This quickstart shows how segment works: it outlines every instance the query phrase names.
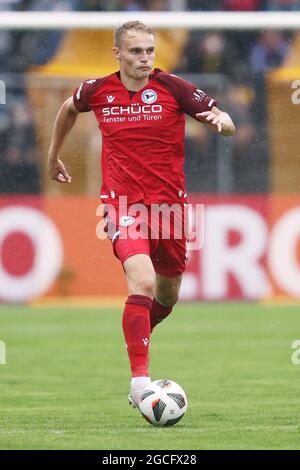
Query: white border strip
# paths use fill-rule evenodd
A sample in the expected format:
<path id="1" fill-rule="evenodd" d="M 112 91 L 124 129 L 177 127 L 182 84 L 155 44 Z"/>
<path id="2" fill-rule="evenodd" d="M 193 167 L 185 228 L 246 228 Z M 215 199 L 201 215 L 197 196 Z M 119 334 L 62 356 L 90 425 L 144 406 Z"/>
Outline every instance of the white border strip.
<path id="1" fill-rule="evenodd" d="M 231 30 L 284 29 L 289 30 L 300 29 L 300 12 L 196 12 L 186 12 L 182 11 L 176 12 L 141 12 L 137 13 L 119 12 L 6 12 L 0 11 L 0 29 L 36 29 L 40 30 L 65 29 L 110 29 L 129 20 L 140 20 L 154 27 L 167 29 L 178 28 L 205 30 L 217 29 L 224 30 Z"/>

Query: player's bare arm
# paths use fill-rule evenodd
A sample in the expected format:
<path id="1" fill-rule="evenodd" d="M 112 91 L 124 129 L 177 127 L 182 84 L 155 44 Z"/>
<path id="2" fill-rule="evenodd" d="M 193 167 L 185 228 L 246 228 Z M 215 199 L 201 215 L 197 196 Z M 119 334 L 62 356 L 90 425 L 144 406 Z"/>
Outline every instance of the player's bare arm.
<path id="1" fill-rule="evenodd" d="M 235 132 L 235 126 L 231 118 L 228 113 L 222 111 L 214 106 L 211 111 L 207 111 L 200 113 L 196 114 L 196 118 L 201 122 L 209 125 L 213 129 L 219 133 L 223 136 L 227 137 L 228 136 L 232 136 Z"/>
<path id="2" fill-rule="evenodd" d="M 74 125 L 78 115 L 78 112 L 74 105 L 72 96 L 70 97 L 62 105 L 56 117 L 53 129 L 52 137 L 48 155 L 48 168 L 49 176 L 54 180 L 60 183 L 71 183 L 71 177 L 68 173 L 63 163 L 59 157 L 59 153 L 66 137 Z"/>

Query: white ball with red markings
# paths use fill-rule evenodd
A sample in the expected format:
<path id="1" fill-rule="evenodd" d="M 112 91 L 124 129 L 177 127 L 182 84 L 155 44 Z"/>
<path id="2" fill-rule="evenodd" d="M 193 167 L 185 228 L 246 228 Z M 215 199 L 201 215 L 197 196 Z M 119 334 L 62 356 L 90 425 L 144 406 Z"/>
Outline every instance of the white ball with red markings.
<path id="1" fill-rule="evenodd" d="M 161 379 L 152 382 L 144 388 L 140 398 L 139 408 L 144 418 L 150 423 L 155 426 L 171 426 L 179 422 L 185 414 L 187 407 L 187 397 L 182 387 L 175 382 L 167 379 Z"/>

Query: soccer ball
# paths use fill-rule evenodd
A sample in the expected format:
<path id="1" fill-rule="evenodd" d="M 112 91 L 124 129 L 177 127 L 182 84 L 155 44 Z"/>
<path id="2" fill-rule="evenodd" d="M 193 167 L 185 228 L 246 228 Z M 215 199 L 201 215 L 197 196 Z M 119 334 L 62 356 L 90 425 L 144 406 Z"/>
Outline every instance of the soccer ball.
<path id="1" fill-rule="evenodd" d="M 160 379 L 152 382 L 143 389 L 140 399 L 139 408 L 144 418 L 150 423 L 155 426 L 172 426 L 181 420 L 185 413 L 187 408 L 187 398 L 183 389 L 176 382 L 165 379 Z"/>

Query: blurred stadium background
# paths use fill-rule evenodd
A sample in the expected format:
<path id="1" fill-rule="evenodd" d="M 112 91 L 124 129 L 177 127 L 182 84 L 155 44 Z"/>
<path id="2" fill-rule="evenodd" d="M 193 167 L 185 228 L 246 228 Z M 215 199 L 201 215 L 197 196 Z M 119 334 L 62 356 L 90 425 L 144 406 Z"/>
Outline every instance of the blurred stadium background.
<path id="1" fill-rule="evenodd" d="M 291 345 L 299 331 L 300 265 L 300 181 L 299 163 L 300 45 L 300 0 L 109 0 L 0 0 L 0 304 L 0 364 L 1 370 L 0 425 L 0 448 L 196 449 L 205 448 L 299 448 L 300 424 L 295 420 L 299 391 L 298 369 L 291 362 Z M 120 325 L 121 307 L 127 293 L 122 270 L 111 252 L 110 243 L 96 238 L 97 225 L 101 220 L 98 197 L 101 175 L 99 169 L 100 138 L 93 115 L 83 114 L 64 147 L 62 156 L 73 178 L 72 185 L 60 185 L 47 178 L 46 162 L 53 122 L 61 104 L 82 80 L 107 74 L 117 69 L 111 55 L 113 29 L 55 28 L 25 27 L 25 13 L 39 13 L 50 22 L 52 14 L 66 22 L 72 12 L 117 14 L 124 18 L 142 15 L 142 19 L 169 22 L 171 17 L 183 22 L 186 11 L 195 17 L 202 13 L 229 13 L 228 21 L 236 27 L 206 27 L 202 20 L 192 27 L 159 28 L 156 66 L 189 79 L 218 99 L 219 106 L 231 114 L 238 128 L 233 139 L 220 138 L 191 119 L 187 119 L 186 142 L 186 171 L 190 202 L 205 204 L 204 248 L 191 252 L 181 292 L 182 304 L 176 307 L 173 317 L 153 335 L 151 361 L 154 378 L 169 376 L 183 385 L 190 400 L 190 409 L 182 424 L 168 432 L 152 429 L 125 406 L 128 383 L 128 367 Z M 271 19 L 276 27 L 258 25 L 258 15 L 247 20 L 239 27 L 236 19 L 239 12 L 264 14 L 262 22 Z M 19 13 L 24 26 L 9 24 L 8 13 Z M 267 304 L 228 303 L 233 300 L 262 301 Z M 7 346 L 7 366 L 1 367 L 4 362 L 5 342 Z"/>
<path id="2" fill-rule="evenodd" d="M 125 1 L 77 0 L 0 0 L 0 54 L 2 94 L 0 109 L 0 240 L 1 244 L 0 295 L 2 302 L 20 302 L 57 297 L 108 297 L 123 296 L 126 291 L 121 268 L 113 257 L 106 241 L 97 240 L 95 233 L 99 218 L 96 214 L 100 181 L 99 160 L 101 141 L 92 115 L 83 116 L 68 140 L 62 155 L 73 177 L 73 184 L 66 186 L 56 184 L 47 177 L 46 162 L 53 121 L 61 104 L 83 79 L 107 74 L 117 69 L 111 54 L 113 29 L 39 29 L 38 23 L 31 29 L 7 27 L 6 13 L 44 12 L 44 17 L 56 11 L 61 19 L 73 12 L 117 12 L 131 15 L 142 14 L 146 22 L 151 12 L 158 20 L 163 14 L 186 11 L 192 13 L 219 11 L 231 12 L 231 20 L 239 12 L 264 12 L 267 19 L 273 10 L 284 10 L 296 15 L 300 5 L 298 0 L 209 0 L 129 0 Z M 237 125 L 237 132 L 233 139 L 219 138 L 197 123 L 187 118 L 186 147 L 186 165 L 187 185 L 192 201 L 206 203 L 204 250 L 192 251 L 182 288 L 182 300 L 206 300 L 300 298 L 300 207 L 298 105 L 300 32 L 287 26 L 283 28 L 257 30 L 252 19 L 245 30 L 212 28 L 206 31 L 203 22 L 192 28 L 159 29 L 156 66 L 189 79 L 218 99 L 219 106 L 230 113 Z"/>

